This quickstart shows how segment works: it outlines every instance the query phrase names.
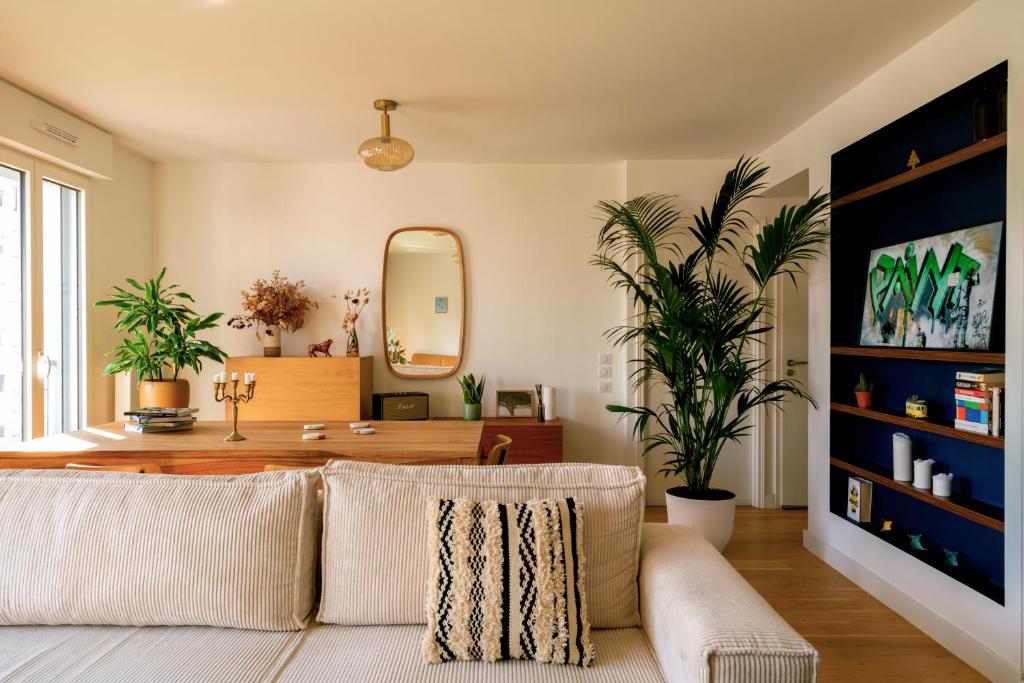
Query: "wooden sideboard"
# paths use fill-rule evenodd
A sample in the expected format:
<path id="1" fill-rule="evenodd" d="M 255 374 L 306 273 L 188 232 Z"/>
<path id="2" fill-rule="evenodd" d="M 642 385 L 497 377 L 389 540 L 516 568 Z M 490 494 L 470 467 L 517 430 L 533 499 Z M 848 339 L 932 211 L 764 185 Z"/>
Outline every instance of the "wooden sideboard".
<path id="1" fill-rule="evenodd" d="M 321 422 L 368 420 L 371 416 L 373 369 L 373 357 L 270 357 L 254 356 L 250 357 L 230 357 L 224 366 L 228 373 L 256 372 L 257 384 L 254 399 L 239 410 L 239 421 L 288 421 Z M 225 402 L 225 419 L 231 420 L 231 406 Z"/>
<path id="2" fill-rule="evenodd" d="M 563 424 L 557 419 L 539 423 L 535 418 L 488 417 L 482 420 L 484 424 L 482 442 L 483 453 L 488 453 L 497 434 L 502 434 L 512 438 L 512 448 L 506 464 L 558 463 L 563 461 Z"/>

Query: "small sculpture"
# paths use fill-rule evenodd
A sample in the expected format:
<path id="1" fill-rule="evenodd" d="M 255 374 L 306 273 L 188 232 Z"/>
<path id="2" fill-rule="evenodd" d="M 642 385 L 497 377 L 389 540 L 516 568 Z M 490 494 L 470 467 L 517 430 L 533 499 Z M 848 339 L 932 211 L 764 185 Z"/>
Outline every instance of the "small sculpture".
<path id="1" fill-rule="evenodd" d="M 922 542 L 922 538 L 923 534 L 907 534 L 910 541 L 910 546 L 912 550 L 921 551 L 925 551 L 926 549 Z"/>
<path id="2" fill-rule="evenodd" d="M 333 343 L 333 339 L 327 339 L 321 343 L 308 345 L 308 354 L 310 358 L 317 357 L 318 352 L 324 354 L 324 357 L 331 357 L 330 349 Z"/>
<path id="3" fill-rule="evenodd" d="M 959 551 L 951 550 L 943 548 L 945 555 L 945 565 L 950 568 L 956 568 L 960 566 L 959 559 Z"/>
<path id="4" fill-rule="evenodd" d="M 883 520 L 880 531 L 884 533 L 893 531 L 893 520 Z"/>
<path id="5" fill-rule="evenodd" d="M 350 357 L 359 357 L 359 345 L 356 330 L 356 322 L 361 312 L 369 300 L 369 289 L 365 288 L 354 290 L 349 290 L 344 294 L 345 308 L 343 330 L 347 332 L 346 355 Z"/>
<path id="6" fill-rule="evenodd" d="M 921 162 L 916 150 L 912 149 L 910 154 L 906 165 L 908 169 L 914 170 Z"/>

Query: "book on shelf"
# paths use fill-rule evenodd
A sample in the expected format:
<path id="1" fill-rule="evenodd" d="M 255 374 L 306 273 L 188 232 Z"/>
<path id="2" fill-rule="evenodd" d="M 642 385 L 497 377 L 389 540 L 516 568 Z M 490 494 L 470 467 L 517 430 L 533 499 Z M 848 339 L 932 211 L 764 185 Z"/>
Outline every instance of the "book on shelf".
<path id="1" fill-rule="evenodd" d="M 957 371 L 954 385 L 954 397 L 956 417 L 953 427 L 975 433 L 1003 436 L 1004 396 L 1005 373 L 1000 370 L 979 369 L 975 371 Z"/>
<path id="2" fill-rule="evenodd" d="M 988 435 L 989 433 L 989 426 L 986 424 L 981 424 L 964 420 L 956 419 L 954 423 L 955 428 L 959 430 Z"/>
<path id="3" fill-rule="evenodd" d="M 956 381 L 972 382 L 988 384 L 1001 383 L 1005 383 L 1005 371 L 1001 368 L 981 368 L 971 371 L 958 371 L 956 374 Z"/>
<path id="4" fill-rule="evenodd" d="M 859 523 L 870 522 L 873 484 L 870 480 L 859 477 L 849 477 L 848 482 L 847 517 Z"/>

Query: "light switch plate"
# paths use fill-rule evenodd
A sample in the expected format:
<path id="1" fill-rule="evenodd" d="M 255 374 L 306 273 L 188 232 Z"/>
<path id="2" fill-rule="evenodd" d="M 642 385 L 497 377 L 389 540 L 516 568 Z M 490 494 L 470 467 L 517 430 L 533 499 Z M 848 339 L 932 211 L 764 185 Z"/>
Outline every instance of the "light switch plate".
<path id="1" fill-rule="evenodd" d="M 612 354 L 610 353 L 603 352 L 599 354 L 599 365 L 612 365 Z"/>
<path id="2" fill-rule="evenodd" d="M 612 389 L 612 383 L 609 381 L 603 381 L 598 383 L 598 392 L 604 394 L 611 393 Z"/>
<path id="3" fill-rule="evenodd" d="M 612 370 L 611 366 L 599 366 L 599 378 L 612 378 Z"/>

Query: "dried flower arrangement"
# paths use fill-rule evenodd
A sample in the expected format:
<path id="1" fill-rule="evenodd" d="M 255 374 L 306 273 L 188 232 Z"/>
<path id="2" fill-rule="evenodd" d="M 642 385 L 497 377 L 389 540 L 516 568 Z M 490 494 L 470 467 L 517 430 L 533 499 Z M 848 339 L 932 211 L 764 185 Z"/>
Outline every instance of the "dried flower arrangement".
<path id="1" fill-rule="evenodd" d="M 233 316 L 227 323 L 231 328 L 242 329 L 256 325 L 258 335 L 260 325 L 266 327 L 279 326 L 288 331 L 295 331 L 303 326 L 306 312 L 311 308 L 318 308 L 318 304 L 301 291 L 306 286 L 303 280 L 291 282 L 276 269 L 269 281 L 262 278 L 256 280 L 248 291 L 242 291 L 242 308 L 247 313 Z"/>

